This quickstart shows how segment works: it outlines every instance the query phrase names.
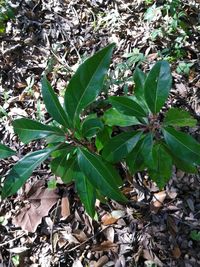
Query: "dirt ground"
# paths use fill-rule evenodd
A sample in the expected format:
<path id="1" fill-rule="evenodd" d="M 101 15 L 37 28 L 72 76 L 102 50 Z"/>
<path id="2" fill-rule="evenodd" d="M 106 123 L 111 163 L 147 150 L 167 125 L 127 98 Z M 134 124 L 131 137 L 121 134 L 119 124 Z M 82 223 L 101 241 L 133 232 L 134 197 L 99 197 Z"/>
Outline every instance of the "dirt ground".
<path id="1" fill-rule="evenodd" d="M 41 98 L 40 87 L 41 76 L 45 72 L 61 99 L 66 85 L 79 64 L 87 57 L 112 42 L 116 42 L 110 73 L 109 89 L 117 93 L 128 89 L 126 79 L 131 76 L 138 61 L 146 72 L 160 58 L 167 57 L 171 64 L 173 79 L 173 88 L 167 105 L 179 107 L 189 111 L 198 121 L 198 127 L 185 129 L 200 142 L 200 4 L 196 1 L 183 1 L 180 8 L 186 15 L 183 20 L 188 29 L 185 37 L 181 30 L 167 31 L 162 35 L 159 29 L 168 27 L 169 23 L 157 8 L 146 12 L 151 5 L 144 1 L 118 0 L 71 0 L 22 0 L 10 2 L 15 14 L 14 18 L 7 21 L 5 33 L 0 35 L 0 136 L 3 143 L 18 151 L 17 155 L 5 160 L 1 160 L 0 175 L 4 176 L 12 165 L 27 152 L 43 147 L 43 142 L 33 142 L 28 145 L 22 144 L 14 134 L 11 123 L 14 118 L 25 117 L 47 122 L 49 118 Z M 25 267 L 70 266 L 76 267 L 87 266 L 93 267 L 108 266 L 124 267 L 133 266 L 163 266 L 200 267 L 200 239 L 192 237 L 194 231 L 200 232 L 200 175 L 190 175 L 174 168 L 173 177 L 162 192 L 141 173 L 124 182 L 123 191 L 130 200 L 126 206 L 110 200 L 107 204 L 97 203 L 98 220 L 92 220 L 87 216 L 72 184 L 66 186 L 58 182 L 59 197 L 49 204 L 49 213 L 40 219 L 33 232 L 28 232 L 24 227 L 36 219 L 30 211 L 31 200 L 23 195 L 28 189 L 24 188 L 15 196 L 0 202 L 0 267 L 15 266 Z M 27 183 L 29 187 L 42 180 L 47 182 L 54 178 L 49 169 L 47 160 L 40 168 L 35 171 Z M 187 73 L 178 71 L 181 63 L 191 64 Z M 158 7 L 167 1 L 152 1 Z M 22 211 L 20 221 L 14 217 Z M 39 202 L 43 210 L 47 203 Z M 119 80 L 118 84 L 112 82 L 112 79 Z M 161 34 L 153 39 L 152 34 Z M 67 216 L 63 216 L 63 210 Z"/>

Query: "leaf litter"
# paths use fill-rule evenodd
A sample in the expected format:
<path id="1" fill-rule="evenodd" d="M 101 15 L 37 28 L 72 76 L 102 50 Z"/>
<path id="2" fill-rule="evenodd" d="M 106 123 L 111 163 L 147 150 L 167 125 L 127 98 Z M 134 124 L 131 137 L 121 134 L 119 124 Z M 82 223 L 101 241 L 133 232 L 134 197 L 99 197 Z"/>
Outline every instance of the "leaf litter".
<path id="1" fill-rule="evenodd" d="M 46 162 L 34 174 L 29 180 L 30 187 L 22 195 L 20 190 L 16 199 L 12 197 L 0 204 L 0 215 L 2 219 L 0 241 L 1 250 L 0 261 L 1 266 L 7 266 L 12 254 L 19 255 L 21 266 L 122 266 L 146 266 L 150 263 L 159 266 L 200 266 L 199 242 L 190 239 L 191 230 L 200 230 L 199 215 L 200 202 L 199 177 L 174 171 L 173 177 L 164 191 L 161 192 L 141 174 L 145 181 L 145 187 L 140 176 L 130 178 L 130 184 L 124 186 L 123 190 L 130 201 L 127 206 L 117 207 L 115 202 L 110 201 L 109 205 L 101 204 L 97 206 L 99 221 L 92 221 L 85 213 L 75 193 L 73 185 L 64 189 L 68 192 L 67 196 L 63 193 L 64 186 L 58 182 L 59 195 L 56 190 L 48 190 L 42 181 L 48 181 L 51 175 L 47 170 Z M 148 8 L 143 1 L 60 1 L 56 0 L 48 1 L 44 0 L 16 1 L 11 3 L 16 13 L 15 18 L 7 23 L 6 34 L 0 37 L 1 46 L 0 61 L 1 77 L 0 92 L 1 116 L 0 131 L 3 142 L 18 150 L 19 146 L 18 141 L 12 130 L 11 123 L 8 114 L 12 119 L 24 116 L 45 122 L 49 120 L 40 96 L 40 86 L 39 82 L 44 68 L 58 93 L 62 96 L 61 88 L 66 84 L 81 60 L 109 42 L 116 41 L 117 47 L 113 60 L 113 69 L 121 63 L 124 54 L 130 55 L 136 47 L 148 60 L 140 62 L 145 70 L 159 58 L 160 48 L 165 47 L 170 47 L 171 40 L 168 36 L 152 41 L 151 35 L 159 23 L 166 23 L 160 15 L 159 9 L 155 10 L 157 15 L 152 21 L 143 19 Z M 182 59 L 194 63 L 189 73 L 189 77 L 176 73 L 177 64 L 172 62 L 173 75 L 175 83 L 168 105 L 183 108 L 190 111 L 199 122 L 200 97 L 199 90 L 199 38 L 197 33 L 199 10 L 198 1 L 183 1 L 182 5 L 186 14 L 192 35 L 183 48 L 187 55 Z M 5 174 L 19 157 L 31 150 L 41 148 L 44 144 L 32 142 L 31 146 L 23 146 L 20 150 L 20 154 L 9 159 L 1 161 L 1 175 Z M 114 94 L 123 90 L 123 85 L 110 84 L 111 88 Z M 199 127 L 193 130 L 194 135 L 199 136 Z M 124 73 L 128 77 L 131 73 L 132 67 Z M 112 74 L 116 77 L 122 72 L 118 71 Z M 135 67 L 134 56 L 130 60 Z"/>

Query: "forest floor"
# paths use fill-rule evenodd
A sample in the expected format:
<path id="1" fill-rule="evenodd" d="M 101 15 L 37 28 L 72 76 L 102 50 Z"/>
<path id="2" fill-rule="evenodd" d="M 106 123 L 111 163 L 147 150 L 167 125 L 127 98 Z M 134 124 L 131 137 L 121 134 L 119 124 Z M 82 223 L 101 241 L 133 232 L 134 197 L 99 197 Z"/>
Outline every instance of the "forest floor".
<path id="1" fill-rule="evenodd" d="M 115 42 L 116 46 L 109 75 L 110 79 L 105 90 L 113 90 L 117 93 L 130 90 L 130 83 L 126 81 L 132 74 L 138 62 L 145 72 L 159 59 L 165 59 L 170 62 L 173 76 L 173 87 L 167 105 L 182 108 L 189 111 L 198 121 L 198 126 L 186 130 L 200 142 L 200 2 L 196 1 L 106 0 L 18 0 L 10 2 L 15 14 L 14 18 L 7 21 L 5 32 L 0 37 L 0 130 L 1 142 L 18 151 L 17 155 L 5 160 L 1 160 L 0 173 L 3 177 L 12 165 L 27 152 L 43 147 L 44 142 L 33 142 L 28 145 L 22 144 L 14 133 L 11 122 L 20 116 L 35 119 L 45 123 L 49 118 L 42 100 L 40 90 L 40 79 L 45 69 L 51 83 L 62 100 L 64 88 L 79 64 L 86 58 L 111 42 Z M 173 176 L 163 191 L 159 192 L 158 188 L 151 182 L 144 179 L 145 173 L 139 173 L 124 183 L 123 191 L 132 202 L 126 206 L 110 200 L 107 204 L 97 203 L 98 220 L 92 220 L 85 212 L 72 184 L 66 186 L 50 173 L 47 161 L 36 170 L 28 181 L 26 188 L 21 189 L 18 194 L 0 202 L 0 267 L 17 266 L 24 267 L 71 266 L 75 267 L 88 266 L 92 267 L 109 266 L 123 267 L 134 266 L 165 266 L 196 267 L 200 266 L 200 176 L 183 172 L 174 168 Z M 42 212 L 41 217 L 27 192 L 42 190 L 41 180 L 46 182 L 57 179 L 57 185 L 64 194 L 49 204 L 48 196 L 38 204 Z M 43 213 L 47 206 L 52 208 L 48 214 Z"/>

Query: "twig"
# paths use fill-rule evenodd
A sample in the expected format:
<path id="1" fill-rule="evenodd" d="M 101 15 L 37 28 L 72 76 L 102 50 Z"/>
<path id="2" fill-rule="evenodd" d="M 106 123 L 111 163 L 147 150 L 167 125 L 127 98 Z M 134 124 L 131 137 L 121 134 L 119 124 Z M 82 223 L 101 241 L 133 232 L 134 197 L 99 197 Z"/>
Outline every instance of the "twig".
<path id="1" fill-rule="evenodd" d="M 108 226 L 103 229 L 102 229 L 97 233 L 92 236 L 83 242 L 72 248 L 64 252 L 71 252 L 75 250 L 88 242 L 101 233 L 108 228 L 112 226 L 110 225 L 108 225 Z M 68 245 L 68 244 L 63 248 L 65 249 Z"/>
<path id="2" fill-rule="evenodd" d="M 57 203 L 55 210 L 55 212 L 53 218 L 51 230 L 50 236 L 50 240 L 52 249 L 52 253 L 56 252 L 54 251 L 53 236 L 53 230 L 54 226 L 57 213 L 58 208 L 59 206 L 60 200 L 58 200 Z"/>
<path id="3" fill-rule="evenodd" d="M 3 242 L 5 243 L 0 244 L 0 247 L 2 247 L 18 239 L 19 239 L 25 235 L 27 233 L 24 233 L 19 236 L 12 239 L 8 241 Z"/>

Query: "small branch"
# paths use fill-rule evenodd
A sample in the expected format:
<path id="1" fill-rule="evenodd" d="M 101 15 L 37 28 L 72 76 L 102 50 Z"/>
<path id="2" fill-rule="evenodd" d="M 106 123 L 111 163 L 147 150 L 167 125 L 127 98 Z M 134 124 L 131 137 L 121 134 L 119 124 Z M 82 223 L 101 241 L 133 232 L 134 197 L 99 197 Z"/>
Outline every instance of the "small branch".
<path id="1" fill-rule="evenodd" d="M 6 242 L 0 244 L 0 247 L 2 247 L 12 242 L 17 240 L 18 239 L 19 239 L 25 235 L 27 233 L 24 233 L 19 236 L 8 241 L 4 241 Z"/>

